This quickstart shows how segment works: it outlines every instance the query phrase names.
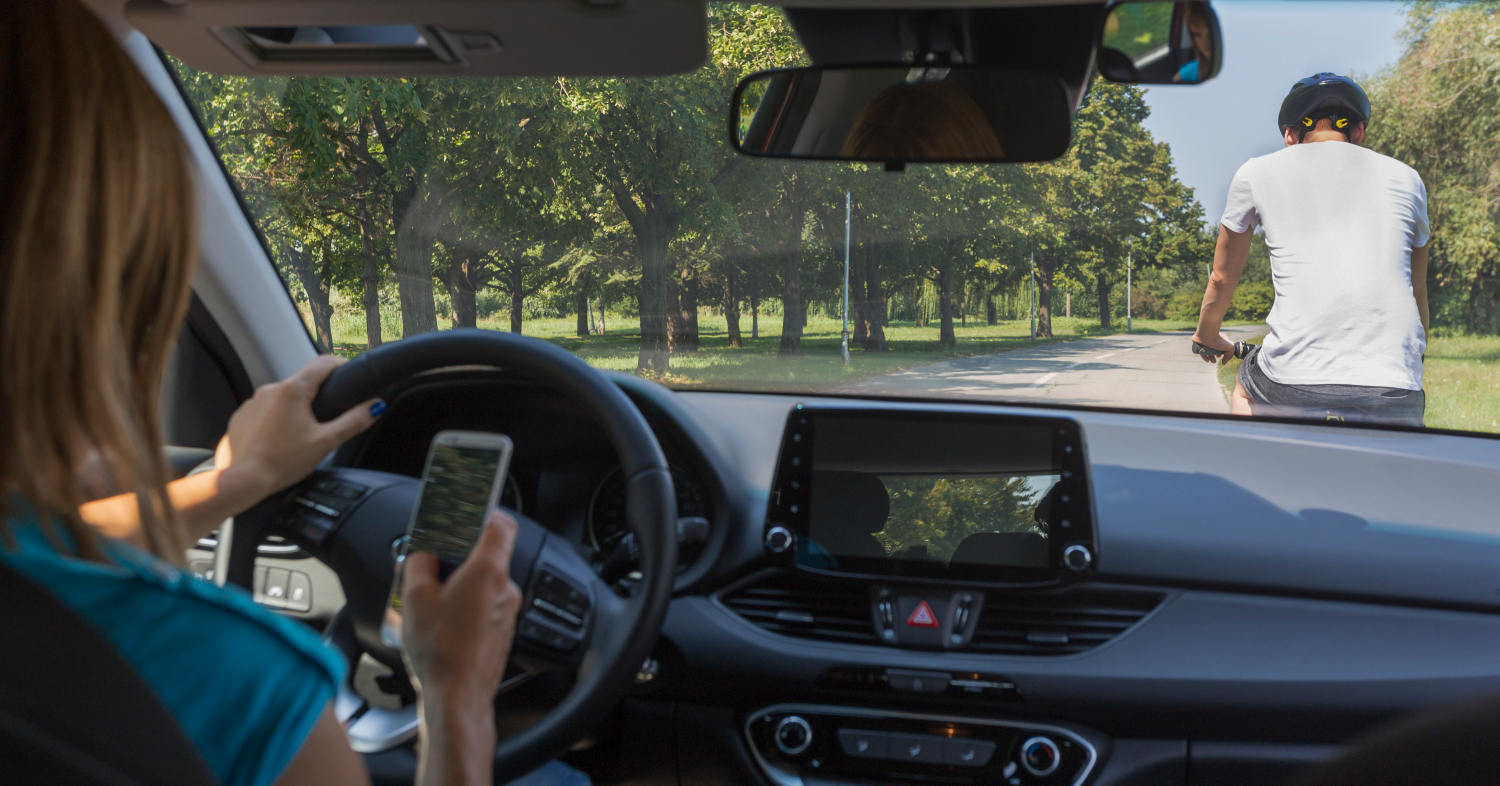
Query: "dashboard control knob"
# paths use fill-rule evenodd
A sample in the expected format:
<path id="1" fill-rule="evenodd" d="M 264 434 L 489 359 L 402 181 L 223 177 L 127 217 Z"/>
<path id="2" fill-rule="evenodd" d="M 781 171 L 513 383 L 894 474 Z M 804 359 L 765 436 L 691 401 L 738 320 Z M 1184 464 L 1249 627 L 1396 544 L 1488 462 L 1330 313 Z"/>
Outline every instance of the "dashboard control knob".
<path id="1" fill-rule="evenodd" d="M 1088 568 L 1092 561 L 1092 554 L 1088 547 L 1078 544 L 1073 544 L 1064 549 L 1063 556 L 1063 563 L 1069 569 L 1076 572 L 1080 572 Z"/>
<path id="2" fill-rule="evenodd" d="M 796 715 L 790 715 L 783 718 L 775 725 L 773 734 L 776 747 L 784 754 L 788 756 L 797 756 L 803 753 L 811 746 L 813 738 L 813 732 L 809 723 L 801 717 Z"/>
<path id="3" fill-rule="evenodd" d="M 1061 762 L 1061 753 L 1057 745 L 1050 738 L 1043 736 L 1028 738 L 1021 746 L 1021 764 L 1026 771 L 1037 777 L 1046 777 L 1057 770 Z"/>
<path id="4" fill-rule="evenodd" d="M 765 535 L 764 543 L 767 550 L 774 554 L 782 554 L 794 547 L 795 543 L 795 535 L 785 526 L 776 525 L 768 529 Z"/>

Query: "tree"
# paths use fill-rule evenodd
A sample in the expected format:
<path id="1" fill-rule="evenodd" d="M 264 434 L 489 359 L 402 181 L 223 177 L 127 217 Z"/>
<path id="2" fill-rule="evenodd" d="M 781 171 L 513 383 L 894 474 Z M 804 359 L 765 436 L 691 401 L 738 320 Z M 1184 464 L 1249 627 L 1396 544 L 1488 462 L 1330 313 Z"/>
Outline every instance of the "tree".
<path id="1" fill-rule="evenodd" d="M 1500 32 L 1500 8 L 1490 3 L 1446 6 L 1413 5 L 1402 36 L 1406 47 L 1398 63 L 1366 83 L 1374 112 L 1364 144 L 1415 167 L 1426 185 L 1432 234 L 1429 269 L 1433 321 L 1476 333 L 1500 333 L 1500 148 L 1493 143 L 1500 135 L 1500 116 L 1493 110 L 1500 101 L 1500 51 L 1492 44 Z"/>
<path id="2" fill-rule="evenodd" d="M 577 143 L 569 155 L 582 165 L 578 174 L 587 173 L 613 197 L 614 205 L 632 230 L 640 273 L 639 301 L 642 339 L 637 368 L 653 374 L 669 370 L 672 314 L 680 314 L 673 246 L 685 231 L 702 234 L 733 230 L 733 215 L 719 190 L 744 162 L 723 143 L 723 122 L 734 83 L 745 73 L 764 64 L 785 63 L 796 50 L 795 40 L 777 9 L 720 4 L 709 8 L 711 56 L 707 66 L 689 75 L 657 79 L 569 79 L 556 81 L 561 104 L 569 114 L 568 132 Z"/>

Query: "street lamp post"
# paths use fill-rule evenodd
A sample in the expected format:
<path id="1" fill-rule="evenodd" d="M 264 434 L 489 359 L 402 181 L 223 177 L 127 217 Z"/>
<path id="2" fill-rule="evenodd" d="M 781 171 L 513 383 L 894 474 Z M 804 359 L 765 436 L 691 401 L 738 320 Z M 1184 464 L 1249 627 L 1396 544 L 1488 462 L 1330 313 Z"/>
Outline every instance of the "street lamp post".
<path id="1" fill-rule="evenodd" d="M 850 353 L 849 349 L 850 335 L 848 322 L 850 255 L 850 227 L 851 199 L 850 192 L 846 191 L 846 220 L 843 299 L 842 359 L 845 366 L 850 364 Z"/>
<path id="2" fill-rule="evenodd" d="M 1132 278 L 1131 251 L 1133 244 L 1133 238 L 1127 240 L 1127 332 L 1132 332 Z"/>

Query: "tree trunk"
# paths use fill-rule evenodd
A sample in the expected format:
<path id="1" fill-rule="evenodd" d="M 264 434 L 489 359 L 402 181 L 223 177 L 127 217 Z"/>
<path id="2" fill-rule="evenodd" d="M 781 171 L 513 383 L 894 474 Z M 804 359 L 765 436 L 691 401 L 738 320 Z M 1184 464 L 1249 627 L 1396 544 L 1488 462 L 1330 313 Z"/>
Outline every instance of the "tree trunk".
<path id="1" fill-rule="evenodd" d="M 588 337 L 590 333 L 590 311 L 589 300 L 586 288 L 580 286 L 575 297 L 575 310 L 577 314 L 576 327 L 576 334 L 580 337 Z"/>
<path id="2" fill-rule="evenodd" d="M 484 262 L 484 256 L 479 250 L 463 249 L 454 253 L 444 280 L 451 300 L 453 311 L 452 328 L 464 327 L 473 328 L 477 327 L 477 305 L 476 291 L 482 283 L 480 269 Z"/>
<path id="3" fill-rule="evenodd" d="M 691 267 L 685 267 L 680 274 L 681 284 L 679 294 L 679 304 L 674 313 L 672 353 L 681 354 L 696 352 L 700 345 L 697 320 L 697 299 L 699 284 L 696 273 Z"/>
<path id="4" fill-rule="evenodd" d="M 752 324 L 752 339 L 759 339 L 758 326 L 759 304 L 759 273 L 758 262 L 756 267 L 752 268 L 752 273 L 751 277 L 752 287 L 749 299 L 751 308 Z"/>
<path id="5" fill-rule="evenodd" d="M 987 325 L 992 326 L 996 325 L 997 321 L 997 311 L 993 294 L 987 294 L 985 299 L 986 307 L 986 319 Z"/>
<path id="6" fill-rule="evenodd" d="M 396 255 L 395 266 L 403 325 L 403 338 L 437 330 L 433 291 L 432 260 L 434 241 L 429 230 L 427 210 L 418 198 L 419 186 L 412 184 L 393 193 L 393 217 L 396 228 Z"/>
<path id="7" fill-rule="evenodd" d="M 884 326 L 887 321 L 885 298 L 882 291 L 880 272 L 881 246 L 877 241 L 871 241 L 865 248 L 863 315 L 863 323 L 866 331 L 865 346 L 866 351 L 887 351 L 887 346 Z"/>
<path id="8" fill-rule="evenodd" d="M 667 255 L 669 239 L 664 228 L 650 225 L 646 234 L 639 242 L 642 261 L 642 274 L 639 297 L 641 328 L 641 347 L 638 359 L 638 370 L 659 374 L 666 373 L 670 367 L 670 315 L 678 306 Z"/>
<path id="9" fill-rule="evenodd" d="M 1112 317 L 1110 303 L 1111 285 L 1106 275 L 1102 272 L 1096 276 L 1096 292 L 1098 299 L 1100 319 L 1100 326 L 1102 331 L 1110 331 Z"/>
<path id="10" fill-rule="evenodd" d="M 1479 303 L 1484 281 L 1484 277 L 1476 276 L 1471 282 L 1465 309 L 1465 329 L 1472 334 L 1481 332 L 1479 325 L 1482 318 L 1479 312 Z"/>
<path id="11" fill-rule="evenodd" d="M 742 348 L 742 343 L 740 324 L 739 297 L 736 291 L 733 272 L 727 272 L 723 279 L 723 308 L 726 321 L 729 345 L 732 348 Z"/>
<path id="12" fill-rule="evenodd" d="M 940 345 L 951 348 L 956 345 L 956 338 L 954 330 L 951 273 L 945 268 L 938 270 L 939 298 L 940 335 L 939 341 Z"/>
<path id="13" fill-rule="evenodd" d="M 361 242 L 363 262 L 361 274 L 362 291 L 362 301 L 365 317 L 367 340 L 367 350 L 380 346 L 383 340 L 379 296 L 380 259 L 376 252 L 375 241 L 375 232 L 369 212 L 366 199 L 362 197 L 356 206 Z"/>
<path id="14" fill-rule="evenodd" d="M 524 268 L 518 261 L 512 261 L 509 268 L 510 300 L 510 332 L 521 334 L 523 325 L 523 309 L 525 293 L 523 287 L 523 278 Z"/>
<path id="15" fill-rule="evenodd" d="M 602 336 L 607 335 L 606 308 L 604 296 L 604 292 L 601 285 L 599 290 L 598 309 L 600 329 L 598 333 Z"/>
<path id="16" fill-rule="evenodd" d="M 868 340 L 867 309 L 864 281 L 864 271 L 851 254 L 849 266 L 848 295 L 848 318 L 850 322 L 851 344 L 863 344 Z"/>
<path id="17" fill-rule="evenodd" d="M 307 295 L 311 314 L 314 325 L 315 343 L 318 353 L 327 353 L 331 351 L 332 344 L 331 329 L 331 310 L 328 293 L 318 273 L 314 270 L 307 251 L 288 244 L 286 248 L 287 256 Z M 326 257 L 323 265 L 326 272 L 329 268 Z"/>
<path id="18" fill-rule="evenodd" d="M 1037 323 L 1037 338 L 1053 337 L 1051 318 L 1051 302 L 1054 288 L 1052 260 L 1050 256 L 1042 255 L 1037 258 L 1038 296 Z"/>
<path id="19" fill-rule="evenodd" d="M 452 328 L 477 328 L 477 300 L 475 291 L 462 275 L 449 277 L 448 288 L 453 310 L 452 323 Z"/>
<path id="20" fill-rule="evenodd" d="M 779 248 L 783 286 L 783 314 L 781 338 L 778 354 L 782 356 L 798 356 L 802 354 L 800 345 L 805 317 L 805 308 L 802 304 L 800 281 L 800 269 L 801 235 L 799 230 L 795 236 L 780 243 Z"/>

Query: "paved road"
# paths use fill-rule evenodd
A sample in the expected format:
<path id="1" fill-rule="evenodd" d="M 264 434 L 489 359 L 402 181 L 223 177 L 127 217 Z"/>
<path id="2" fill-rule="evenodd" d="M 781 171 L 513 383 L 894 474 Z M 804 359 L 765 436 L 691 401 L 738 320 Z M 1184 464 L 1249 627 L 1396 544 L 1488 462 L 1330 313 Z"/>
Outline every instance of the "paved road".
<path id="1" fill-rule="evenodd" d="M 839 391 L 898 396 L 956 397 L 961 396 L 1025 399 L 1071 404 L 1111 406 L 1179 411 L 1228 412 L 1228 403 L 1214 369 L 1190 352 L 1190 331 L 1125 335 L 1062 342 L 1044 346 L 945 361 L 874 378 L 839 388 Z M 1223 331 L 1235 340 L 1254 340 L 1265 332 L 1264 326 L 1227 328 Z"/>

